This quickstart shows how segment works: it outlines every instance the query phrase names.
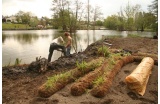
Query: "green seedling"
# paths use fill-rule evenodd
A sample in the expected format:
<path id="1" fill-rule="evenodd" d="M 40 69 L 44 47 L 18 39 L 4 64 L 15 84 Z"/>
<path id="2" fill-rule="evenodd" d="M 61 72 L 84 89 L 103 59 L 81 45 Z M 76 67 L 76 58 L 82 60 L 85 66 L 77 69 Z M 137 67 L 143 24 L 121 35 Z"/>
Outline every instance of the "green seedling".
<path id="1" fill-rule="evenodd" d="M 15 65 L 20 65 L 20 64 L 22 60 L 23 59 L 16 58 L 14 66 Z"/>
<path id="2" fill-rule="evenodd" d="M 104 80 L 103 76 L 99 76 L 96 80 L 93 81 L 93 83 L 96 87 L 97 86 L 101 84 L 105 81 Z"/>
<path id="3" fill-rule="evenodd" d="M 81 63 L 80 64 L 77 60 L 76 65 L 79 70 L 85 71 L 84 70 L 86 67 L 87 69 L 87 64 L 83 59 Z"/>
<path id="4" fill-rule="evenodd" d="M 110 53 L 108 47 L 104 46 L 103 46 L 98 49 L 98 53 L 104 55 L 102 56 L 108 57 Z"/>
<path id="5" fill-rule="evenodd" d="M 66 81 L 71 75 L 71 73 L 69 72 L 65 72 L 67 73 L 62 73 L 57 75 L 51 76 L 53 77 L 48 77 L 48 79 L 46 83 L 46 88 L 50 88 L 50 87 L 54 86 L 54 84 L 60 81 L 65 82 L 66 82 Z"/>

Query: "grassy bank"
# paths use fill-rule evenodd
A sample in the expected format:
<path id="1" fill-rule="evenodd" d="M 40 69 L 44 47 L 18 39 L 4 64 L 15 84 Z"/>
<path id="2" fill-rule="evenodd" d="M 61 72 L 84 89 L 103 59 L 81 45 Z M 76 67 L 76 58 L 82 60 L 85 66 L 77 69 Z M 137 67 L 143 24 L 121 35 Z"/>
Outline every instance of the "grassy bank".
<path id="1" fill-rule="evenodd" d="M 2 23 L 2 30 L 37 30 L 41 29 L 41 28 L 33 27 L 31 27 L 27 24 L 20 24 L 6 23 Z M 52 29 L 52 27 L 46 27 L 48 28 L 43 28 L 44 29 Z"/>
<path id="2" fill-rule="evenodd" d="M 12 30 L 17 29 L 15 30 L 21 29 L 19 30 L 24 29 L 30 29 L 32 28 L 28 25 L 24 24 L 18 24 L 6 23 L 2 23 L 2 30 Z"/>

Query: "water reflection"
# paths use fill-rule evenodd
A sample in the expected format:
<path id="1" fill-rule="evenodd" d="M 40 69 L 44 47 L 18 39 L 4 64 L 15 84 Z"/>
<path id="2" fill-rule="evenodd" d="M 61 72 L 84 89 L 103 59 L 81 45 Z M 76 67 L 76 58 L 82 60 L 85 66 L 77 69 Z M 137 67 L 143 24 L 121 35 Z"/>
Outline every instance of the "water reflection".
<path id="1" fill-rule="evenodd" d="M 7 38 L 10 39 L 12 38 L 16 41 L 20 42 L 20 44 L 31 44 L 37 40 L 38 40 L 39 37 L 46 38 L 50 35 L 45 34 L 47 35 L 43 35 L 31 34 L 20 34 L 12 35 L 2 34 L 2 43 L 4 43 Z"/>
<path id="2" fill-rule="evenodd" d="M 11 64 L 14 64 L 16 58 L 22 59 L 22 63 L 30 63 L 35 60 L 35 58 L 40 56 L 43 57 L 47 58 L 48 57 L 50 42 L 51 44 L 52 40 L 60 36 L 66 41 L 66 39 L 63 34 L 65 33 L 54 30 L 50 29 L 52 30 L 41 30 L 15 31 L 2 31 L 2 62 L 3 66 L 6 65 L 8 65 L 11 61 Z M 139 35 L 143 37 L 151 37 L 156 33 L 152 32 L 141 32 L 133 31 L 131 32 L 123 31 L 103 30 L 79 30 L 75 33 L 71 34 L 71 35 L 73 39 L 73 46 L 75 47 L 72 47 L 71 52 L 72 53 L 83 51 L 85 50 L 87 46 L 96 41 L 102 39 L 102 35 L 109 37 L 110 36 L 117 36 L 126 37 L 129 35 L 127 34 L 132 34 Z M 59 58 L 62 54 L 58 51 L 54 51 L 52 58 L 52 62 L 53 61 Z"/>

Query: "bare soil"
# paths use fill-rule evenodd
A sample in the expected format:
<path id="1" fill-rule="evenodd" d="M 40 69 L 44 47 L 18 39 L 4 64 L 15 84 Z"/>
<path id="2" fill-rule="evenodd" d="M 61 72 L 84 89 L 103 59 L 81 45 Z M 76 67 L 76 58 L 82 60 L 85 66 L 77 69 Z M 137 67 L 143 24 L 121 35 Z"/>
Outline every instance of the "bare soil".
<path id="1" fill-rule="evenodd" d="M 71 95 L 70 88 L 73 83 L 69 84 L 64 88 L 48 98 L 42 98 L 38 96 L 37 90 L 47 79 L 47 77 L 60 73 L 64 71 L 67 71 L 75 67 L 75 63 L 77 59 L 78 60 L 84 59 L 87 61 L 94 59 L 96 56 L 95 47 L 102 45 L 98 42 L 90 45 L 85 51 L 80 53 L 74 54 L 68 57 L 62 57 L 48 65 L 48 70 L 42 73 L 40 73 L 33 71 L 28 70 L 29 65 L 25 65 L 8 67 L 3 67 L 2 70 L 2 100 L 3 104 L 158 104 L 158 66 L 154 65 L 152 72 L 150 76 L 144 96 L 140 96 L 140 95 L 134 93 L 128 89 L 124 81 L 125 77 L 129 75 L 137 66 L 140 62 L 135 62 L 125 65 L 114 78 L 113 83 L 108 92 L 106 96 L 102 98 L 97 98 L 92 96 L 89 92 L 91 90 L 87 90 L 86 93 L 80 96 L 75 96 Z M 135 52 L 143 52 L 147 53 L 156 54 L 158 55 L 158 41 L 157 39 L 145 38 L 109 38 L 107 43 L 113 44 L 109 47 L 111 48 L 122 49 L 128 50 L 134 53 Z"/>

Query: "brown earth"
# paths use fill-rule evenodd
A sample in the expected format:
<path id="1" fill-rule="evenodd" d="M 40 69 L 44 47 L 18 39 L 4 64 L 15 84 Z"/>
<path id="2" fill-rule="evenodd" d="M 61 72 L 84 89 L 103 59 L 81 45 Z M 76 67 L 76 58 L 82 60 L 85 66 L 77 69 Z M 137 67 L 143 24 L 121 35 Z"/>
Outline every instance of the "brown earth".
<path id="1" fill-rule="evenodd" d="M 75 67 L 76 60 L 80 60 L 84 59 L 86 61 L 93 60 L 96 56 L 96 47 L 101 46 L 101 42 L 98 42 L 91 44 L 85 51 L 77 54 L 74 54 L 69 57 L 62 57 L 48 65 L 48 69 L 51 69 L 41 73 L 39 73 L 35 71 L 28 70 L 28 65 L 15 66 L 9 67 L 3 67 L 2 70 L 2 100 L 3 104 L 158 104 L 158 66 L 154 65 L 152 72 L 150 76 L 144 96 L 141 96 L 132 92 L 129 90 L 124 82 L 125 77 L 129 75 L 136 67 L 139 63 L 135 62 L 125 65 L 114 78 L 113 83 L 108 92 L 106 96 L 102 98 L 97 98 L 92 96 L 89 92 L 91 90 L 89 90 L 84 94 L 80 96 L 72 96 L 70 92 L 70 88 L 73 83 L 69 84 L 64 88 L 48 98 L 42 98 L 38 96 L 37 90 L 47 79 L 47 77 L 60 73 L 63 71 L 67 71 Z M 144 38 L 109 38 L 107 42 L 112 44 L 111 48 L 124 49 L 133 52 L 133 53 L 138 52 L 143 52 L 153 54 L 157 54 L 158 56 L 158 40 L 156 39 Z"/>

